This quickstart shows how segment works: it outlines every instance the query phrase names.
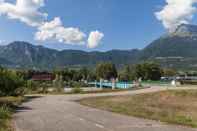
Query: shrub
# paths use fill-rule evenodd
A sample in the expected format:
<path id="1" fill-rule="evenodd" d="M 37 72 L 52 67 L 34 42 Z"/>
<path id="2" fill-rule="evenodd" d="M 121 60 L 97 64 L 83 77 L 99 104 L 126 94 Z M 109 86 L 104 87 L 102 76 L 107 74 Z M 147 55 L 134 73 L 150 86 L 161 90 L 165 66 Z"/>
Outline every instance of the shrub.
<path id="1" fill-rule="evenodd" d="M 72 93 L 78 94 L 83 92 L 83 90 L 78 86 L 77 86 L 72 89 Z"/>
<path id="2" fill-rule="evenodd" d="M 17 96 L 23 94 L 24 89 L 23 86 L 24 84 L 24 80 L 15 73 L 17 72 L 7 70 L 2 68 L 0 68 L 0 96 Z"/>

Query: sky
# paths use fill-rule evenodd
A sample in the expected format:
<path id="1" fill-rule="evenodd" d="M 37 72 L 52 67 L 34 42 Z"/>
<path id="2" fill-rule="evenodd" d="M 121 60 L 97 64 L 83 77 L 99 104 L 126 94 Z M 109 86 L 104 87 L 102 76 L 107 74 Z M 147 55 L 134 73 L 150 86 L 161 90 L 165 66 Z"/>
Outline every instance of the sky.
<path id="1" fill-rule="evenodd" d="M 194 24 L 197 23 L 196 13 L 197 11 L 196 6 L 197 0 L 123 0 L 49 0 L 0 0 L 0 44 L 6 44 L 15 41 L 26 41 L 36 45 L 42 45 L 47 47 L 61 50 L 66 49 L 73 49 L 89 51 L 105 51 L 115 49 L 127 50 L 137 48 L 143 48 L 159 37 L 167 32 L 171 32 L 179 25 L 183 23 L 189 24 L 190 23 Z"/>

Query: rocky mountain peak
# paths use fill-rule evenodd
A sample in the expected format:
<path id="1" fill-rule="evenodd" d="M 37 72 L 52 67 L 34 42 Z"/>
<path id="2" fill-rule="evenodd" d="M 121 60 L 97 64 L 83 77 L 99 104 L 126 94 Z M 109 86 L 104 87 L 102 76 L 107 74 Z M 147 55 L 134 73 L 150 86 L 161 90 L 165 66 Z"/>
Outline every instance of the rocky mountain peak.
<path id="1" fill-rule="evenodd" d="M 170 36 L 174 36 L 185 37 L 197 37 L 197 25 L 183 24 L 182 24 L 178 26 L 174 32 L 170 33 Z"/>

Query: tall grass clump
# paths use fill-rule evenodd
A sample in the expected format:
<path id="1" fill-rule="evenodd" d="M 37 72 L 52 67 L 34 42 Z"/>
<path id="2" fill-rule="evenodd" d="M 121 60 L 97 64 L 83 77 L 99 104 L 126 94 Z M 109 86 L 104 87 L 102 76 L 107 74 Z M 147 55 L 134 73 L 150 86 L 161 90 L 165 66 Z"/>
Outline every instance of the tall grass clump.
<path id="1" fill-rule="evenodd" d="M 84 92 L 83 91 L 81 87 L 79 86 L 81 85 L 76 84 L 76 85 L 72 90 L 71 92 L 75 94 L 79 94 Z"/>
<path id="2" fill-rule="evenodd" d="M 0 106 L 0 131 L 10 131 L 11 129 L 10 128 L 9 121 L 11 117 L 11 112 L 10 108 L 4 105 L 2 106 Z"/>

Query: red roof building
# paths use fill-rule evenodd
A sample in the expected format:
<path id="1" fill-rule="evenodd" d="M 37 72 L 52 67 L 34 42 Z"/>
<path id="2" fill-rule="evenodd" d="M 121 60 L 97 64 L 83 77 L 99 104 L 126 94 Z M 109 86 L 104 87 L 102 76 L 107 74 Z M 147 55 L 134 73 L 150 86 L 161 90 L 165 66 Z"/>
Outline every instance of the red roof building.
<path id="1" fill-rule="evenodd" d="M 32 80 L 35 81 L 52 81 L 56 78 L 55 77 L 53 74 L 49 73 L 38 73 L 36 74 L 35 74 L 32 76 Z"/>

